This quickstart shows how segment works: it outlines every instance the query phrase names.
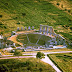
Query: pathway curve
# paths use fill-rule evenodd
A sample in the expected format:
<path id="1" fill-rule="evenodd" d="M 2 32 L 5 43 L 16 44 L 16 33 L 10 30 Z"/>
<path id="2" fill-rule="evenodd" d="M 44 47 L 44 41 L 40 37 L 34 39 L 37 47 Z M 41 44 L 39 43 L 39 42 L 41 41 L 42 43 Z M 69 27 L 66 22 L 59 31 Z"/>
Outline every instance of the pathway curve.
<path id="1" fill-rule="evenodd" d="M 57 72 L 61 72 L 54 64 L 49 58 L 50 57 L 44 56 L 46 57 L 41 59 L 41 60 L 46 63 L 50 64 L 56 71 Z"/>

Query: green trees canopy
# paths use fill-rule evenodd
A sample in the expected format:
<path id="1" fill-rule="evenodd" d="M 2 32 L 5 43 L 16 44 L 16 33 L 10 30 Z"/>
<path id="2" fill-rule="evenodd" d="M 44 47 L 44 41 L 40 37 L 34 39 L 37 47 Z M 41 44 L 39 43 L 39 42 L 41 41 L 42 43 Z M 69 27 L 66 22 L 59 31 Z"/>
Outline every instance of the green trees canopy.
<path id="1" fill-rule="evenodd" d="M 45 55 L 43 54 L 45 53 L 37 52 L 36 58 L 40 58 L 38 59 L 44 58 Z"/>

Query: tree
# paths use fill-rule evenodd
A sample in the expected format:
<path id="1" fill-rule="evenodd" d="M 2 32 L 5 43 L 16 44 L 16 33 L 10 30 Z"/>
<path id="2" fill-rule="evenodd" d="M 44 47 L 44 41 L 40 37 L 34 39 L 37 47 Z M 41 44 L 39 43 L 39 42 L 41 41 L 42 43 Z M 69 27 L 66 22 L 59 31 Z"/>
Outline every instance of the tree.
<path id="1" fill-rule="evenodd" d="M 41 68 L 39 68 L 40 72 L 42 72 L 44 70 Z"/>
<path id="2" fill-rule="evenodd" d="M 63 9 L 63 4 L 61 6 Z"/>
<path id="3" fill-rule="evenodd" d="M 22 13 L 23 18 L 25 15 L 26 17 L 26 13 Z"/>
<path id="4" fill-rule="evenodd" d="M 69 14 L 71 11 L 72 10 L 68 10 Z"/>
<path id="5" fill-rule="evenodd" d="M 28 66 L 27 69 L 28 70 L 32 71 L 32 67 L 30 66 Z"/>
<path id="6" fill-rule="evenodd" d="M 37 53 L 36 58 L 39 58 L 40 59 L 44 57 L 45 56 L 44 53 L 38 52 Z"/>
<path id="7" fill-rule="evenodd" d="M 0 15 L 0 18 L 2 18 L 2 15 Z"/>
<path id="8" fill-rule="evenodd" d="M 57 3 L 58 6 L 61 4 Z"/>
<path id="9" fill-rule="evenodd" d="M 19 56 L 22 56 L 22 53 L 16 50 L 15 49 L 14 55 L 17 56 L 18 56 L 19 59 Z"/>
<path id="10" fill-rule="evenodd" d="M 72 30 L 72 27 L 69 28 Z"/>

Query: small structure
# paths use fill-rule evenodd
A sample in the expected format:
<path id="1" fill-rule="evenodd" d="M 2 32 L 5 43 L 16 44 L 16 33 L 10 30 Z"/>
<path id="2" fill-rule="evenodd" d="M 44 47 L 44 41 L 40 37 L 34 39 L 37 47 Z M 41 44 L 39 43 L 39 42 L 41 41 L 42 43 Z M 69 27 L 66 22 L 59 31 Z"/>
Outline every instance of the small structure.
<path id="1" fill-rule="evenodd" d="M 0 35 L 0 48 L 3 48 L 4 43 L 3 42 L 3 37 L 4 36 Z"/>
<path id="2" fill-rule="evenodd" d="M 27 30 L 27 27 L 25 27 L 25 30 Z"/>
<path id="3" fill-rule="evenodd" d="M 32 26 L 32 30 L 34 30 L 34 26 Z"/>
<path id="4" fill-rule="evenodd" d="M 13 51 L 13 48 L 11 47 L 7 48 L 4 48 L 3 51 L 11 52 L 12 49 Z"/>
<path id="5" fill-rule="evenodd" d="M 19 31 L 19 27 L 17 27 L 17 31 Z"/>
<path id="6" fill-rule="evenodd" d="M 30 26 L 29 25 L 28 30 L 31 30 Z"/>
<path id="7" fill-rule="evenodd" d="M 21 30 L 23 30 L 23 27 L 21 27 Z"/>

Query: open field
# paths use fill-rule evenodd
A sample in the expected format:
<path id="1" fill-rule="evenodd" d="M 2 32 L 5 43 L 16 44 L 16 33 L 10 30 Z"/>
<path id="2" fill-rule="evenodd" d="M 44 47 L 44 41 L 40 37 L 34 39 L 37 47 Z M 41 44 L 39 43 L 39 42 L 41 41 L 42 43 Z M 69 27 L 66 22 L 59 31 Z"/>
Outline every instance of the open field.
<path id="1" fill-rule="evenodd" d="M 62 54 L 52 54 L 48 55 L 53 62 L 64 72 L 72 72 L 72 53 L 64 53 Z"/>
<path id="2" fill-rule="evenodd" d="M 23 58 L 23 59 L 6 59 L 6 60 L 0 60 L 0 67 L 1 67 L 1 65 L 4 65 L 6 67 L 6 69 L 9 69 L 9 71 L 16 72 L 17 71 L 17 72 L 40 72 L 40 68 L 41 68 L 42 72 L 55 72 L 55 70 L 49 65 L 41 61 L 39 62 L 39 60 L 34 58 Z M 7 67 L 6 66 L 7 66 Z"/>
<path id="3" fill-rule="evenodd" d="M 44 45 L 45 43 L 46 42 L 52 38 L 49 37 L 44 35 L 36 34 L 19 34 L 17 37 L 17 41 L 22 43 L 27 44 L 30 42 L 31 43 L 36 44 L 36 43 L 39 44 L 40 45 Z M 37 40 L 38 42 L 39 43 L 37 43 Z M 39 41 L 38 40 L 39 39 Z"/>

